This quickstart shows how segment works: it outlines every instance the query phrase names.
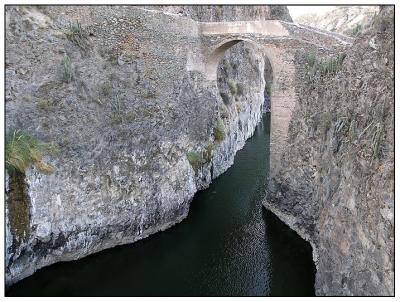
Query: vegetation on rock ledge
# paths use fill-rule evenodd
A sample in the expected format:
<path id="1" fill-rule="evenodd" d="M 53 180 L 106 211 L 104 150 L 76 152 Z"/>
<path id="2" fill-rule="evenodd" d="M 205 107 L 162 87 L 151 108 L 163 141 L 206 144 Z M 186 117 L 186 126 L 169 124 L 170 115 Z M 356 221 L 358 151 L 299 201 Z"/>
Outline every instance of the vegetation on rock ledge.
<path id="1" fill-rule="evenodd" d="M 6 137 L 5 156 L 5 160 L 7 172 L 11 175 L 15 174 L 17 172 L 24 173 L 29 166 L 32 165 L 36 167 L 41 173 L 49 174 L 53 172 L 54 168 L 48 164 L 44 163 L 42 158 L 44 153 L 52 153 L 55 151 L 55 147 L 51 144 L 42 143 L 24 130 L 11 130 Z"/>
<path id="2" fill-rule="evenodd" d="M 203 159 L 201 154 L 197 152 L 192 151 L 187 153 L 187 158 L 189 162 L 195 171 L 199 170 L 201 166 L 203 163 Z"/>
<path id="3" fill-rule="evenodd" d="M 213 155 L 214 146 L 213 143 L 209 143 L 211 144 L 208 144 L 204 151 L 201 153 L 192 151 L 187 153 L 187 158 L 189 162 L 195 171 L 198 171 L 201 167 L 203 165 L 211 162 Z"/>
<path id="4" fill-rule="evenodd" d="M 330 75 L 336 74 L 341 68 L 346 55 L 345 53 L 341 53 L 334 57 L 330 57 L 326 58 L 318 59 L 314 53 L 310 53 L 307 57 L 307 67 L 308 75 L 310 80 L 314 79 L 317 74 L 321 76 Z"/>
<path id="5" fill-rule="evenodd" d="M 219 120 L 216 126 L 214 127 L 213 132 L 214 136 L 216 141 L 219 142 L 223 141 L 225 137 L 225 133 L 224 128 L 222 121 Z"/>
<path id="6" fill-rule="evenodd" d="M 80 48 L 84 52 L 88 51 L 91 47 L 91 45 L 89 39 L 89 35 L 86 30 L 82 28 L 81 24 L 77 21 L 76 24 L 70 24 L 68 29 L 65 34 L 68 39 L 69 40 Z"/>

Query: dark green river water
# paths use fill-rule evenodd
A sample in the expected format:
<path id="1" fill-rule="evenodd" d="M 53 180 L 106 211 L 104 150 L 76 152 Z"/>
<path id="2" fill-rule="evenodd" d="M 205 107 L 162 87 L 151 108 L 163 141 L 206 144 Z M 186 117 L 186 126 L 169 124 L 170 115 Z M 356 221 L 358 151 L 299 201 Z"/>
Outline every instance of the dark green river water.
<path id="1" fill-rule="evenodd" d="M 5 295 L 12 296 L 261 296 L 283 296 L 314 295 L 314 284 L 315 268 L 312 258 L 312 247 L 283 223 L 273 214 L 262 207 L 261 202 L 267 182 L 269 157 L 269 137 L 270 121 L 267 113 L 257 128 L 253 137 L 247 141 L 245 147 L 237 153 L 233 166 L 213 182 L 209 188 L 196 194 L 191 206 L 188 217 L 181 223 L 167 230 L 135 243 L 106 250 L 77 261 L 56 264 L 40 270 L 30 277 L 23 280 L 7 290 Z"/>

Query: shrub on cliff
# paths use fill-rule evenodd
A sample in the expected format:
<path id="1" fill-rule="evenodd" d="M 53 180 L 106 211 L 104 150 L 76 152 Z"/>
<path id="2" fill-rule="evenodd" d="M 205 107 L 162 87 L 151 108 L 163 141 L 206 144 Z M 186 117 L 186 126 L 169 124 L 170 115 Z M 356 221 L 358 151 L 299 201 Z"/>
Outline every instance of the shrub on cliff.
<path id="1" fill-rule="evenodd" d="M 227 82 L 231 93 L 233 96 L 237 94 L 238 90 L 237 83 L 233 80 L 229 79 L 228 82 Z"/>
<path id="2" fill-rule="evenodd" d="M 206 149 L 203 153 L 203 157 L 207 162 L 211 162 L 213 155 L 214 146 L 211 142 L 206 148 Z"/>
<path id="3" fill-rule="evenodd" d="M 16 171 L 23 173 L 25 172 L 27 168 L 31 165 L 35 166 L 40 172 L 47 174 L 54 172 L 54 168 L 48 164 L 44 163 L 42 158 L 44 153 L 51 153 L 55 151 L 54 146 L 41 142 L 25 131 L 21 130 L 11 130 L 6 137 L 5 156 L 6 168 L 9 175 L 13 175 Z"/>
<path id="4" fill-rule="evenodd" d="M 214 144 L 210 142 L 207 146 L 201 153 L 192 151 L 187 153 L 187 158 L 189 162 L 195 171 L 198 171 L 201 167 L 203 165 L 211 162 L 213 156 Z"/>
<path id="5" fill-rule="evenodd" d="M 69 40 L 80 48 L 84 52 L 88 51 L 91 47 L 91 45 L 89 39 L 89 35 L 86 30 L 82 28 L 81 24 L 77 21 L 76 24 L 70 24 L 65 34 L 68 40 Z"/>
<path id="6" fill-rule="evenodd" d="M 187 153 L 187 158 L 189 162 L 195 171 L 199 170 L 201 166 L 203 163 L 203 159 L 201 154 L 193 151 Z"/>
<path id="7" fill-rule="evenodd" d="M 73 78 L 73 74 L 71 61 L 69 57 L 67 56 L 65 56 L 62 61 L 62 78 L 63 82 L 68 83 L 70 83 L 71 82 Z"/>
<path id="8" fill-rule="evenodd" d="M 336 74 L 341 68 L 346 55 L 345 53 L 341 53 L 334 57 L 330 57 L 318 59 L 314 53 L 308 54 L 306 59 L 307 61 L 307 69 L 309 80 L 313 80 L 317 76 L 323 76 Z"/>
<path id="9" fill-rule="evenodd" d="M 223 141 L 225 137 L 225 133 L 223 124 L 221 120 L 220 119 L 215 127 L 214 126 L 213 132 L 215 140 L 219 142 Z"/>

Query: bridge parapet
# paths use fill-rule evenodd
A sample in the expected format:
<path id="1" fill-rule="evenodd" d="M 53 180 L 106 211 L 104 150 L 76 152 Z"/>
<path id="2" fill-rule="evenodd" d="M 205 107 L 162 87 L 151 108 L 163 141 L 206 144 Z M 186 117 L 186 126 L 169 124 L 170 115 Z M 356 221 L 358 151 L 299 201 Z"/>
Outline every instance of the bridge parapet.
<path id="1" fill-rule="evenodd" d="M 233 34 L 260 34 L 268 36 L 287 36 L 290 34 L 280 21 L 276 20 L 269 20 L 267 21 L 248 21 L 226 22 L 200 22 L 200 32 L 203 36 L 210 35 Z"/>

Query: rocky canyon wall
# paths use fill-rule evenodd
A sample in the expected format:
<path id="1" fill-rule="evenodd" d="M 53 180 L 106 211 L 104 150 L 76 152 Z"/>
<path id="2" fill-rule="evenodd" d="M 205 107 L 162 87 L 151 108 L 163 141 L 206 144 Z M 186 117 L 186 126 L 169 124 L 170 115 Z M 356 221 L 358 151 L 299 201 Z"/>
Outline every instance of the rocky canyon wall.
<path id="1" fill-rule="evenodd" d="M 224 172 L 232 163 L 236 152 L 252 134 L 262 114 L 264 86 L 264 63 L 262 55 L 251 48 L 239 44 L 230 50 L 219 69 L 219 88 L 205 81 L 202 74 L 187 70 L 188 55 L 201 58 L 197 24 L 193 19 L 149 8 L 132 7 L 38 6 L 7 6 L 6 14 L 6 129 L 24 129 L 42 141 L 55 143 L 57 154 L 43 158 L 54 167 L 54 173 L 46 175 L 31 167 L 19 178 L 6 176 L 6 284 L 11 284 L 52 263 L 77 259 L 106 248 L 133 242 L 169 227 L 185 218 L 195 192 L 208 186 L 212 179 Z M 243 13 L 222 11 L 237 18 Z M 249 16 L 260 14 L 247 6 Z M 268 7 L 264 7 L 264 18 L 269 15 Z"/>
<path id="2" fill-rule="evenodd" d="M 280 171 L 271 179 L 264 205 L 273 211 L 313 245 L 317 269 L 316 295 L 394 295 L 394 289 L 394 25 L 394 7 L 383 7 L 366 31 L 357 37 L 351 48 L 330 56 L 310 53 L 299 54 L 297 59 L 303 66 L 297 68 L 296 91 L 298 101 L 289 126 L 288 147 L 282 156 Z"/>

